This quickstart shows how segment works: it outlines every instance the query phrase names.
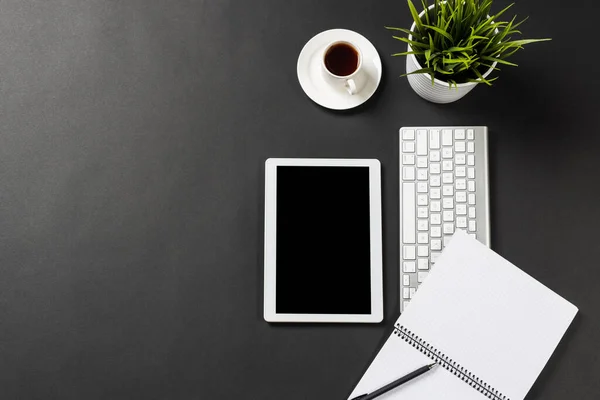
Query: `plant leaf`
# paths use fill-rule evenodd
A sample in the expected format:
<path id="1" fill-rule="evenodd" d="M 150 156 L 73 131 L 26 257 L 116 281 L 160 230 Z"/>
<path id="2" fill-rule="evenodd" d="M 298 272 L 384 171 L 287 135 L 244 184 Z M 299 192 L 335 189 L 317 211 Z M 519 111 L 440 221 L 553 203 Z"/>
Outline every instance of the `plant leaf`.
<path id="1" fill-rule="evenodd" d="M 430 68 L 420 68 L 422 69 L 418 69 L 409 73 L 406 73 L 400 76 L 403 76 L 401 77 L 414 74 L 420 74 L 427 73 L 431 74 L 432 72 Z"/>
<path id="2" fill-rule="evenodd" d="M 409 35 L 411 35 L 416 38 L 419 38 L 420 35 L 417 33 L 408 29 L 394 27 L 390 27 L 386 26 L 383 28 L 390 30 L 395 30 L 400 31 Z"/>
<path id="3" fill-rule="evenodd" d="M 501 69 L 497 67 L 492 67 L 492 65 L 484 63 L 481 63 L 481 65 L 487 67 L 488 69 L 492 68 L 494 70 L 500 71 Z"/>
<path id="4" fill-rule="evenodd" d="M 428 8 L 427 0 L 421 0 L 422 5 L 424 10 L 425 10 L 424 16 L 427 24 L 430 24 L 430 19 L 429 15 Z M 433 0 L 435 1 L 437 0 Z"/>
<path id="5" fill-rule="evenodd" d="M 419 14 L 411 0 L 407 0 L 409 9 L 413 18 L 416 27 L 418 31 L 422 33 L 423 31 L 423 25 L 420 18 L 419 19 Z"/>
<path id="6" fill-rule="evenodd" d="M 404 52 L 391 54 L 391 56 L 404 56 L 413 54 L 416 55 L 422 55 L 425 53 L 421 51 L 406 51 L 408 52 Z"/>
<path id="7" fill-rule="evenodd" d="M 430 48 L 427 45 L 420 42 L 410 40 L 406 38 L 402 37 L 393 36 L 393 38 L 404 42 L 408 44 L 410 44 L 414 51 L 414 47 L 418 47 L 421 48 L 426 49 Z"/>
<path id="8" fill-rule="evenodd" d="M 444 30 L 435 26 L 424 24 L 423 26 L 425 27 L 433 30 L 446 38 L 452 42 L 450 43 L 454 43 L 454 40 L 452 36 Z"/>
<path id="9" fill-rule="evenodd" d="M 553 40 L 550 38 L 546 38 L 542 39 L 530 39 L 518 40 L 507 42 L 504 44 L 511 45 L 511 47 L 519 46 L 523 46 L 523 45 L 537 42 L 548 41 Z"/>
<path id="10" fill-rule="evenodd" d="M 489 19 L 494 22 L 495 22 L 495 20 L 503 14 L 516 3 L 512 3 L 510 4 L 502 10 L 496 14 L 490 17 Z"/>
<path id="11" fill-rule="evenodd" d="M 460 64 L 458 63 L 468 64 L 470 60 L 468 59 L 461 58 L 455 59 L 448 59 L 444 58 L 443 60 L 443 64 Z"/>
<path id="12" fill-rule="evenodd" d="M 496 58 L 489 56 L 482 56 L 481 58 L 484 60 L 495 62 L 502 64 L 513 66 L 517 66 L 519 65 L 497 58 Z"/>
<path id="13" fill-rule="evenodd" d="M 473 71 L 478 77 L 479 78 L 475 81 L 478 82 L 479 82 L 489 85 L 487 86 L 491 86 L 491 82 L 485 79 L 477 69 L 474 69 Z"/>
<path id="14" fill-rule="evenodd" d="M 471 49 L 474 47 L 472 46 L 462 47 L 458 47 L 454 46 L 442 51 L 445 53 L 458 52 L 460 52 Z"/>

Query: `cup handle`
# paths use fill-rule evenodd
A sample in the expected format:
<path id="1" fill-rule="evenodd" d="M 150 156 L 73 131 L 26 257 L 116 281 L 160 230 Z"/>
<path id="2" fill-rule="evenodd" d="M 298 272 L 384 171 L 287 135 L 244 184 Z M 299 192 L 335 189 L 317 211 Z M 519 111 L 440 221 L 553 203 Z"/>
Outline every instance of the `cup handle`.
<path id="1" fill-rule="evenodd" d="M 345 87 L 349 94 L 352 95 L 356 94 L 357 92 L 357 88 L 354 79 L 347 79 L 345 82 Z"/>

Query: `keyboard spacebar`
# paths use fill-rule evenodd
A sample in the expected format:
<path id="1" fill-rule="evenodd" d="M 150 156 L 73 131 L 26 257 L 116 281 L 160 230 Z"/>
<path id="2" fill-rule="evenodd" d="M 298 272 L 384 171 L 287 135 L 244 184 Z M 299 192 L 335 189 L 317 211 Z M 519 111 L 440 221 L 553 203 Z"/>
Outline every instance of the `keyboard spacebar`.
<path id="1" fill-rule="evenodd" d="M 402 183 L 402 235 L 403 243 L 409 243 L 414 244 L 416 240 L 416 199 L 415 201 L 416 194 L 415 183 Z"/>

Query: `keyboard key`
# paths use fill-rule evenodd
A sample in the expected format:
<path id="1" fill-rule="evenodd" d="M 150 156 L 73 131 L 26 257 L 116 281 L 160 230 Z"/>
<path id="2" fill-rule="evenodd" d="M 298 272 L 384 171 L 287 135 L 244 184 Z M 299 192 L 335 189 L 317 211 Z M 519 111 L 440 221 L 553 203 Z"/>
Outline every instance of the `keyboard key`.
<path id="1" fill-rule="evenodd" d="M 429 247 L 427 246 L 418 246 L 418 256 L 421 257 L 428 257 L 429 255 Z"/>
<path id="2" fill-rule="evenodd" d="M 457 204 L 456 207 L 456 214 L 459 215 L 467 215 L 467 208 L 466 204 Z"/>
<path id="3" fill-rule="evenodd" d="M 456 154 L 455 161 L 457 165 L 462 165 L 466 164 L 466 158 L 465 154 Z"/>
<path id="4" fill-rule="evenodd" d="M 468 180 L 468 191 L 473 192 L 475 191 L 475 181 L 470 180 L 469 182 Z"/>
<path id="5" fill-rule="evenodd" d="M 427 276 L 428 272 L 418 272 L 417 278 L 419 283 L 423 282 Z"/>
<path id="6" fill-rule="evenodd" d="M 450 159 L 453 158 L 453 152 L 451 147 L 446 147 L 442 149 L 442 158 L 446 159 Z"/>
<path id="7" fill-rule="evenodd" d="M 402 302 L 403 308 L 403 310 L 406 310 L 409 304 L 409 301 L 404 301 Z"/>
<path id="8" fill-rule="evenodd" d="M 461 152 L 461 153 L 466 151 L 466 143 L 463 141 L 458 141 L 456 142 L 455 143 L 455 151 L 457 152 Z"/>
<path id="9" fill-rule="evenodd" d="M 409 288 L 409 293 L 411 299 L 414 295 L 416 291 L 416 288 Z"/>
<path id="10" fill-rule="evenodd" d="M 417 240 L 419 244 L 428 244 L 429 242 L 429 238 L 428 233 L 418 233 L 418 240 Z"/>
<path id="11" fill-rule="evenodd" d="M 475 149 L 474 151 L 474 142 L 468 142 L 467 145 L 467 152 L 472 153 L 474 153 Z"/>
<path id="12" fill-rule="evenodd" d="M 404 274 L 403 277 L 403 286 L 410 286 L 410 275 Z"/>
<path id="13" fill-rule="evenodd" d="M 428 199 L 427 195 L 426 195 L 421 194 L 417 195 L 417 205 L 422 206 L 427 206 L 428 204 Z M 413 209 L 411 212 L 415 213 L 414 212 L 414 207 Z"/>
<path id="14" fill-rule="evenodd" d="M 427 143 L 427 131 L 425 130 L 420 129 L 415 133 L 417 133 L 416 137 L 417 143 L 417 155 L 427 155 L 428 148 Z"/>
<path id="15" fill-rule="evenodd" d="M 466 228 L 467 226 L 467 218 L 462 216 L 456 218 L 456 227 L 461 228 Z"/>
<path id="16" fill-rule="evenodd" d="M 409 299 L 410 297 L 410 291 L 408 287 L 404 287 L 403 290 L 403 298 L 405 299 Z"/>
<path id="17" fill-rule="evenodd" d="M 405 261 L 403 264 L 403 268 L 404 272 L 410 273 L 411 272 L 416 272 L 416 265 L 415 261 Z M 413 248 L 414 250 L 414 247 Z"/>
<path id="18" fill-rule="evenodd" d="M 440 179 L 440 175 L 432 175 L 430 179 L 430 185 L 433 187 L 439 187 L 441 184 Z"/>
<path id="19" fill-rule="evenodd" d="M 402 233 L 403 243 L 410 243 L 414 244 L 416 240 L 416 220 L 414 214 L 416 195 L 416 190 L 415 183 L 409 182 L 404 182 L 402 185 L 402 208 L 403 212 L 402 223 Z"/>
<path id="20" fill-rule="evenodd" d="M 442 236 L 441 226 L 432 226 L 431 229 L 431 237 L 434 238 L 438 238 Z"/>
<path id="21" fill-rule="evenodd" d="M 416 259 L 416 250 L 415 246 L 409 245 L 404 245 L 403 250 L 403 258 L 406 260 L 412 260 Z M 406 261 L 405 263 L 405 268 L 406 266 Z M 413 267 L 414 267 L 414 263 L 413 262 Z M 412 272 L 414 272 L 414 269 L 413 270 Z"/>
<path id="22" fill-rule="evenodd" d="M 411 129 L 406 129 L 408 130 L 403 130 L 403 139 L 406 140 L 414 140 L 415 138 L 415 131 Z"/>
<path id="23" fill-rule="evenodd" d="M 441 224 L 441 214 L 437 213 L 433 213 L 432 212 L 430 221 L 432 225 L 437 225 Z"/>
<path id="24" fill-rule="evenodd" d="M 435 162 L 439 162 L 440 160 L 440 152 L 438 151 L 431 151 L 429 155 L 430 161 Z"/>
<path id="25" fill-rule="evenodd" d="M 471 179 L 475 179 L 475 168 L 471 167 L 469 167 L 468 170 L 468 178 Z"/>
<path id="26" fill-rule="evenodd" d="M 430 148 L 433 149 L 439 149 L 440 147 L 440 133 L 438 129 L 432 129 L 431 128 L 429 137 L 430 141 Z"/>
<path id="27" fill-rule="evenodd" d="M 465 177 L 466 175 L 466 168 L 463 166 L 457 166 L 455 170 L 455 173 L 457 177 Z"/>
<path id="28" fill-rule="evenodd" d="M 452 144 L 452 131 L 449 129 L 446 129 L 442 130 L 442 145 L 445 146 L 451 146 Z"/>
<path id="29" fill-rule="evenodd" d="M 444 160 L 442 163 L 442 170 L 445 171 L 452 171 L 453 169 L 453 164 L 452 160 Z"/>
<path id="30" fill-rule="evenodd" d="M 411 141 L 407 141 L 403 142 L 403 152 L 408 153 L 414 153 L 415 149 L 415 143 Z"/>
<path id="31" fill-rule="evenodd" d="M 443 173 L 442 176 L 442 182 L 445 183 L 449 183 L 449 184 L 453 183 L 453 175 L 450 171 L 449 173 Z M 408 168 L 407 166 L 406 168 Z"/>
<path id="32" fill-rule="evenodd" d="M 473 238 L 476 239 L 477 237 L 476 233 L 469 233 L 468 235 Z"/>
<path id="33" fill-rule="evenodd" d="M 473 154 L 468 154 L 467 157 L 467 164 L 470 166 L 474 166 L 475 164 L 475 158 Z"/>
<path id="34" fill-rule="evenodd" d="M 419 219 L 417 223 L 417 230 L 420 231 L 428 231 L 429 227 L 428 220 L 426 219 Z"/>
<path id="35" fill-rule="evenodd" d="M 447 198 L 443 198 L 443 208 L 446 209 L 453 209 L 454 207 L 454 201 L 452 197 L 445 197 Z"/>
<path id="36" fill-rule="evenodd" d="M 446 223 L 444 223 L 443 228 L 444 235 L 445 234 L 453 234 L 454 232 L 454 223 L 450 222 Z"/>
<path id="37" fill-rule="evenodd" d="M 418 218 L 427 218 L 428 216 L 428 211 L 427 207 L 418 207 Z"/>
<path id="38" fill-rule="evenodd" d="M 468 209 L 468 215 L 470 219 L 472 219 L 476 218 L 476 208 L 472 206 L 471 205 Z"/>
<path id="39" fill-rule="evenodd" d="M 456 180 L 455 184 L 456 190 L 465 190 L 467 186 L 466 180 L 461 178 Z"/>
<path id="40" fill-rule="evenodd" d="M 427 180 L 428 178 L 428 176 L 427 169 L 418 169 L 417 172 L 417 180 Z"/>
<path id="41" fill-rule="evenodd" d="M 476 224 L 476 220 L 472 220 L 470 221 L 469 222 L 469 226 L 468 228 L 470 232 L 475 232 L 477 229 Z"/>
<path id="42" fill-rule="evenodd" d="M 472 140 L 474 139 L 474 130 L 472 129 L 467 129 L 467 139 Z"/>
<path id="43" fill-rule="evenodd" d="M 441 254 L 441 252 L 432 252 L 431 255 L 431 262 L 432 264 L 436 262 L 437 262 L 437 260 Z"/>
<path id="44" fill-rule="evenodd" d="M 455 129 L 455 139 L 458 140 L 464 140 L 465 138 L 465 130 L 463 129 Z"/>
<path id="45" fill-rule="evenodd" d="M 403 154 L 402 160 L 403 165 L 414 165 L 415 163 L 415 156 L 412 154 Z"/>
<path id="46" fill-rule="evenodd" d="M 457 191 L 456 194 L 456 202 L 459 203 L 463 203 L 467 201 L 467 196 L 466 192 L 462 191 Z"/>
<path id="47" fill-rule="evenodd" d="M 449 210 L 450 211 L 444 211 L 443 214 L 443 220 L 444 222 L 453 221 L 454 219 L 454 215 L 453 211 Z"/>
<path id="48" fill-rule="evenodd" d="M 417 193 L 427 193 L 428 189 L 427 183 L 425 182 L 418 182 L 417 185 Z"/>
<path id="49" fill-rule="evenodd" d="M 443 188 L 443 196 L 453 196 L 454 192 L 453 186 L 451 185 L 444 185 Z"/>
<path id="50" fill-rule="evenodd" d="M 441 192 L 439 188 L 430 188 L 430 198 L 433 199 L 440 199 L 441 197 Z M 439 187 L 439 184 L 438 185 Z"/>
<path id="51" fill-rule="evenodd" d="M 445 248 L 448 245 L 452 238 L 452 236 L 444 236 L 443 240 L 443 244 Z"/>
<path id="52" fill-rule="evenodd" d="M 413 167 L 407 166 L 409 167 L 403 167 L 403 179 L 406 180 L 414 180 L 415 178 L 415 168 Z"/>
<path id="53" fill-rule="evenodd" d="M 427 157 L 417 157 L 417 167 L 420 168 L 427 168 L 428 166 L 428 164 Z"/>
<path id="54" fill-rule="evenodd" d="M 431 242 L 431 250 L 441 250 L 442 248 L 442 241 L 439 239 L 432 239 Z"/>
<path id="55" fill-rule="evenodd" d="M 441 205 L 440 201 L 432 201 L 431 203 L 430 210 L 433 212 L 437 212 L 441 211 Z"/>
<path id="56" fill-rule="evenodd" d="M 441 171 L 440 164 L 438 163 L 431 163 L 430 166 L 430 173 L 433 174 L 439 174 Z"/>
<path id="57" fill-rule="evenodd" d="M 474 193 L 469 193 L 468 196 L 468 201 L 469 205 L 475 205 L 476 201 L 476 197 Z"/>

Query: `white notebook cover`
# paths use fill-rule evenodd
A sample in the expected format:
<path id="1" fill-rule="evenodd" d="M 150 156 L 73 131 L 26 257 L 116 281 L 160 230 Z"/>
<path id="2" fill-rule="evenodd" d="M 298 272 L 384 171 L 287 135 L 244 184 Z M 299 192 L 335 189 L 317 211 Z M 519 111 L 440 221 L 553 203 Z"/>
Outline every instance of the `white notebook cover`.
<path id="1" fill-rule="evenodd" d="M 454 400 L 486 399 L 503 400 L 522 400 L 535 381 L 578 311 L 576 307 L 483 245 L 461 231 L 457 231 L 432 270 L 396 323 L 397 328 L 385 344 L 349 398 L 371 392 L 409 372 L 434 361 L 441 365 L 420 377 L 381 396 L 378 400 L 427 400 L 435 398 Z M 433 350 L 443 358 L 437 357 L 428 350 Z"/>

